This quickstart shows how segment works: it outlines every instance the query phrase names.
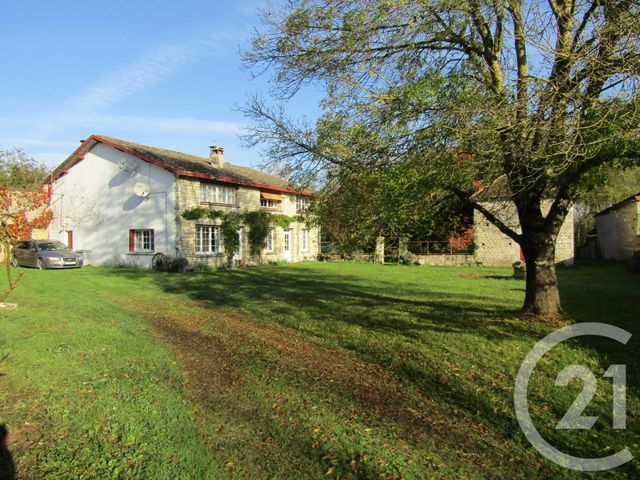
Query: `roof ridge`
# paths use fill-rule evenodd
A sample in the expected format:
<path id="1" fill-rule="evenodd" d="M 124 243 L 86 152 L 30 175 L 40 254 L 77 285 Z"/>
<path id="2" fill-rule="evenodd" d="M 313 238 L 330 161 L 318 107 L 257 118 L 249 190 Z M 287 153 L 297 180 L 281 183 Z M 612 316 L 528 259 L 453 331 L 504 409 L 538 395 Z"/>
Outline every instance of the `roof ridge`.
<path id="1" fill-rule="evenodd" d="M 599 216 L 610 212 L 620 207 L 624 204 L 631 201 L 640 202 L 640 192 L 629 196 L 617 202 L 612 204 L 606 208 L 603 209 L 595 214 L 595 216 Z"/>
<path id="2" fill-rule="evenodd" d="M 284 189 L 288 191 L 297 191 L 303 194 L 308 194 L 307 190 L 299 190 L 285 178 L 250 167 L 239 165 L 225 161 L 222 167 L 217 167 L 211 164 L 208 158 L 160 147 L 156 147 L 101 134 L 93 134 L 90 138 L 110 145 L 135 152 L 140 155 L 147 157 L 148 161 L 155 161 L 167 168 L 171 169 L 181 175 L 192 176 L 225 182 L 245 184 L 252 184 L 257 188 L 265 188 Z"/>
<path id="3" fill-rule="evenodd" d="M 128 144 L 144 148 L 145 149 L 156 150 L 172 154 L 175 154 L 183 156 L 191 157 L 196 160 L 200 161 L 208 166 L 211 165 L 207 157 L 202 157 L 198 155 L 162 147 L 158 147 L 139 143 L 114 137 L 108 135 L 94 134 L 93 137 L 103 138 L 107 140 Z M 225 160 L 223 167 L 219 168 L 220 170 L 224 170 L 227 165 L 234 167 L 253 171 L 261 174 L 268 175 L 284 180 L 286 180 L 270 173 L 251 167 L 236 164 Z"/>
<path id="4" fill-rule="evenodd" d="M 106 135 L 98 134 L 94 134 L 93 137 L 103 138 L 109 140 L 133 145 L 147 149 L 158 150 L 163 151 L 169 153 L 187 156 L 200 160 L 204 162 L 208 163 L 206 157 L 202 157 L 197 155 L 167 148 L 143 144 Z"/>

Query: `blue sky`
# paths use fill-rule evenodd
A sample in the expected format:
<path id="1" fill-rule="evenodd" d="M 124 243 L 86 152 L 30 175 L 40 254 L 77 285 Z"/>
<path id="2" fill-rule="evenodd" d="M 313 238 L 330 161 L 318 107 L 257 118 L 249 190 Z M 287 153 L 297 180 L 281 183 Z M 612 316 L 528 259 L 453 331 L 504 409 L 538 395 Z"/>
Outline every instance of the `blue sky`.
<path id="1" fill-rule="evenodd" d="M 3 73 L 0 77 L 0 149 L 22 146 L 28 154 L 52 167 L 61 162 L 91 133 L 101 133 L 137 142 L 207 156 L 210 143 L 225 147 L 225 159 L 236 164 L 255 166 L 260 163 L 259 152 L 242 148 L 238 134 L 246 121 L 234 108 L 244 103 L 248 93 L 267 92 L 267 78 L 252 79 L 250 72 L 241 69 L 239 50 L 247 47 L 253 28 L 259 26 L 258 11 L 266 2 L 249 1 L 161 0 L 55 1 L 3 0 L 0 4 L 0 55 Z M 294 116 L 314 116 L 318 97 L 312 94 L 297 99 L 290 107 Z"/>

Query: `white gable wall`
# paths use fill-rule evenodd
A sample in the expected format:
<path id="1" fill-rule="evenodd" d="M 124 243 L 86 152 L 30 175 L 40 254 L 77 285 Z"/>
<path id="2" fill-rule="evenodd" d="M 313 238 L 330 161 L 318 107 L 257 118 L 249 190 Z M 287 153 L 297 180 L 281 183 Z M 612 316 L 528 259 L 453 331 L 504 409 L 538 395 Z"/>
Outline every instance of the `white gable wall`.
<path id="1" fill-rule="evenodd" d="M 50 238 L 67 243 L 68 230 L 73 231 L 73 249 L 78 250 L 90 250 L 89 260 L 92 265 L 134 265 L 144 267 L 149 266 L 152 254 L 133 254 L 129 252 L 129 229 L 154 229 L 155 251 L 175 255 L 174 187 L 175 179 L 173 174 L 99 142 L 84 158 L 53 184 L 52 207 L 54 217 L 50 227 Z M 143 182 L 150 186 L 151 195 L 146 200 L 134 195 L 134 185 L 138 182 Z M 118 164 L 124 158 L 137 165 L 135 173 L 129 173 L 121 169 Z"/>

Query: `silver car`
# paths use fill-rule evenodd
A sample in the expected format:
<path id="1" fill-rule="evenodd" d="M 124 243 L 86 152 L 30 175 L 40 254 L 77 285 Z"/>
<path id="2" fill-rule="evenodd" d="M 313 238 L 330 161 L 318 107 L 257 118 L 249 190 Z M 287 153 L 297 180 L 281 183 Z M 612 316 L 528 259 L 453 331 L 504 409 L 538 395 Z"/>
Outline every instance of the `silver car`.
<path id="1" fill-rule="evenodd" d="M 83 258 L 82 254 L 72 251 L 65 245 L 59 241 L 43 240 L 21 240 L 14 246 L 13 251 L 12 265 L 15 267 L 22 266 L 31 266 L 39 269 L 60 268 L 81 268 L 83 264 Z"/>

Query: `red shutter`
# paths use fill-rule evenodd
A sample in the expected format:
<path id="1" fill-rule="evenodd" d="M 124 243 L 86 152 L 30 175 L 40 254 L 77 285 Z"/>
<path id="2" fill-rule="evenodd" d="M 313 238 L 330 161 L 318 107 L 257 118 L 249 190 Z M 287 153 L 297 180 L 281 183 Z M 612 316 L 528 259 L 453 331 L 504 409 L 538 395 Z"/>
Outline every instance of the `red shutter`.
<path id="1" fill-rule="evenodd" d="M 71 250 L 73 250 L 73 231 L 69 230 L 68 232 L 67 230 L 67 238 L 68 248 Z"/>
<path id="2" fill-rule="evenodd" d="M 129 251 L 131 252 L 135 251 L 135 230 L 129 230 Z"/>

